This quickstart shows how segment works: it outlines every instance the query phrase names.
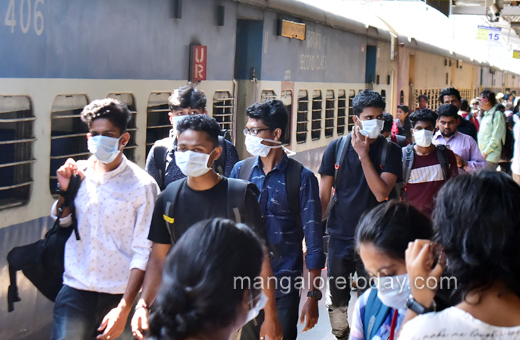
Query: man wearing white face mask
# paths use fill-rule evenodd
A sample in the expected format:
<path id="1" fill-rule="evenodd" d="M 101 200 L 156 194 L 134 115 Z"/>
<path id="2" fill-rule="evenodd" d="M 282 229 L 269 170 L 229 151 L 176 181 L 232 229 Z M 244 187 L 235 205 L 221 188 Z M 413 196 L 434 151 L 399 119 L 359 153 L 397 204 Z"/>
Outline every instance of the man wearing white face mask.
<path id="1" fill-rule="evenodd" d="M 146 172 L 126 158 L 122 152 L 123 147 L 128 143 L 130 136 L 126 131 L 131 114 L 126 105 L 114 99 L 109 98 L 94 101 L 83 109 L 80 117 L 89 127 L 87 147 L 93 155 L 86 161 L 75 161 L 70 159 L 56 172 L 61 191 L 67 191 L 72 173 L 83 177 L 75 202 L 79 239 L 70 236 L 65 247 L 65 271 L 63 277 L 64 285 L 56 299 L 52 339 L 132 339 L 131 329 L 127 321 L 136 297 L 142 284 L 152 242 L 147 239 L 155 201 L 159 191 L 157 184 Z M 72 224 L 69 207 L 62 211 L 61 227 Z M 64 202 L 61 196 L 50 213 L 56 219 L 56 210 Z"/>
<path id="2" fill-rule="evenodd" d="M 432 142 L 435 127 L 437 120 L 437 114 L 429 109 L 417 109 L 410 117 L 415 144 L 403 148 L 403 183 L 406 189 L 404 195 L 405 200 L 427 216 L 431 218 L 435 197 L 440 189 L 448 179 L 458 175 L 458 169 L 456 157 L 453 153 L 443 145 L 436 146 Z"/>
<path id="3" fill-rule="evenodd" d="M 162 139 L 156 141 L 148 153 L 145 169 L 157 182 L 163 191 L 168 184 L 185 177 L 182 171 L 177 165 L 175 158 L 175 148 L 177 141 L 177 136 L 176 127 L 179 121 L 189 115 L 200 114 L 207 114 L 206 105 L 206 97 L 203 91 L 197 89 L 190 84 L 174 90 L 168 100 L 169 111 L 168 115 L 172 127 L 169 137 Z M 215 162 L 213 166 L 217 173 L 225 176 L 229 176 L 234 165 L 239 159 L 238 154 L 233 144 L 222 136 L 219 136 L 219 145 L 223 150 L 221 155 Z"/>
<path id="4" fill-rule="evenodd" d="M 321 175 L 320 194 L 323 215 L 327 210 L 329 203 L 332 200 L 327 226 L 330 237 L 328 249 L 328 291 L 327 304 L 333 335 L 338 339 L 347 339 L 350 331 L 347 314 L 350 297 L 350 287 L 341 282 L 349 282 L 356 271 L 359 277 L 367 277 L 361 262 L 356 253 L 354 245 L 354 234 L 358 223 L 364 212 L 376 206 L 390 197 L 396 182 L 400 180 L 402 172 L 401 153 L 399 146 L 387 140 L 380 134 L 384 124 L 383 113 L 386 103 L 376 91 L 363 90 L 353 100 L 354 119 L 355 126 L 351 134 L 331 142 L 325 151 L 319 171 Z M 361 279 L 359 288 L 369 286 Z M 330 194 L 334 186 L 335 190 L 334 197 Z"/>
<path id="5" fill-rule="evenodd" d="M 164 260 L 170 249 L 192 225 L 198 222 L 219 217 L 243 223 L 253 230 L 264 241 L 265 233 L 254 185 L 241 180 L 225 178 L 214 171 L 213 164 L 221 155 L 222 149 L 218 144 L 220 128 L 216 120 L 206 115 L 189 115 L 177 124 L 178 141 L 175 156 L 176 163 L 186 177 L 170 184 L 159 196 L 156 202 L 148 238 L 153 242 L 151 255 L 146 270 L 142 293 L 132 321 L 133 334 L 140 339 L 144 336 L 141 331 L 147 328 L 148 309 L 154 301 L 161 283 L 161 278 Z M 264 336 L 268 335 L 269 339 L 281 340 L 281 331 L 275 306 L 274 289 L 263 289 L 269 300 L 265 309 L 267 317 L 262 326 Z M 269 259 L 266 255 L 261 276 L 265 278 L 272 275 Z"/>
<path id="6" fill-rule="evenodd" d="M 310 273 L 310 282 L 319 283 L 313 278 L 319 278 L 325 262 L 325 256 L 323 250 L 321 219 L 321 210 L 317 180 L 312 171 L 304 167 L 296 160 L 288 158 L 286 151 L 281 142 L 288 124 L 288 116 L 284 104 L 278 100 L 271 100 L 264 103 L 255 103 L 246 109 L 248 120 L 244 130 L 247 151 L 254 156 L 236 164 L 230 177 L 245 179 L 254 183 L 260 190 L 259 201 L 269 241 L 277 251 L 278 257 L 272 259 L 271 264 L 278 283 L 276 294 L 276 302 L 284 333 L 283 340 L 296 340 L 300 298 L 300 291 L 295 284 L 303 271 L 303 261 L 302 242 L 304 238 L 307 246 L 305 261 Z M 321 298 L 321 291 L 313 285 L 310 290 L 300 315 L 300 322 L 306 321 L 304 332 L 314 327 L 318 320 L 318 302 Z M 242 340 L 258 339 L 262 336 L 251 321 L 242 331 Z"/>

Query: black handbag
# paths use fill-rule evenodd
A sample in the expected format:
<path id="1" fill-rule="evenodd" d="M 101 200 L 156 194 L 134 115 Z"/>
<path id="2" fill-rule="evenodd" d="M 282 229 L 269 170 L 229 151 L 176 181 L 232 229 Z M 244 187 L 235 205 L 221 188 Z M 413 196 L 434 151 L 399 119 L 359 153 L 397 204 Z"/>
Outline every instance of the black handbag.
<path id="1" fill-rule="evenodd" d="M 44 238 L 34 243 L 13 248 L 8 254 L 7 259 L 9 267 L 10 284 L 8 290 L 8 312 L 14 311 L 14 303 L 22 300 L 19 296 L 16 277 L 17 271 L 21 270 L 24 274 L 44 296 L 54 302 L 63 284 L 64 262 L 64 255 L 65 245 L 73 230 L 78 241 L 80 239 L 77 227 L 77 222 L 75 212 L 74 201 L 82 180 L 79 175 L 73 175 L 70 180 L 68 190 L 64 192 L 60 192 L 60 195 L 64 197 L 65 201 L 59 209 L 57 218 L 51 229 L 47 231 Z M 69 227 L 60 227 L 60 220 L 62 213 L 62 209 L 66 207 L 71 207 L 72 225 Z"/>

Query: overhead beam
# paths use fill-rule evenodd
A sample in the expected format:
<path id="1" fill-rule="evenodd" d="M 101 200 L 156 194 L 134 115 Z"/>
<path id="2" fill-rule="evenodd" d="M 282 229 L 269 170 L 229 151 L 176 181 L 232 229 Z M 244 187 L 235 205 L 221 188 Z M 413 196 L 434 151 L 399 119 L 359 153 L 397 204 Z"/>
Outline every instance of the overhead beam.
<path id="1" fill-rule="evenodd" d="M 451 6 L 451 15 L 486 15 L 486 6 Z M 520 16 L 520 6 L 505 6 L 501 12 L 503 16 Z"/>

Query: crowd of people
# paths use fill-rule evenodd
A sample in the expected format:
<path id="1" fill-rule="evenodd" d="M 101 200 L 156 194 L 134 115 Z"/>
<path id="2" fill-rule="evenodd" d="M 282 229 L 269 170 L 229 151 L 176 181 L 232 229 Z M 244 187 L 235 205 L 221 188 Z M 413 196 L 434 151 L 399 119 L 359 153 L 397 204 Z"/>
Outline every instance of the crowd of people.
<path id="1" fill-rule="evenodd" d="M 122 102 L 108 98 L 93 101 L 82 110 L 82 121 L 88 125 L 88 148 L 92 155 L 87 161 L 68 160 L 57 172 L 61 196 L 51 209 L 52 217 L 60 216 L 62 228 L 76 223 L 79 235 L 66 241 L 63 286 L 55 301 L 52 339 L 244 340 L 296 340 L 298 322 L 304 323 L 304 332 L 314 327 L 319 319 L 318 302 L 323 298 L 319 280 L 325 267 L 327 271 L 326 301 L 332 332 L 336 339 L 520 339 L 520 246 L 520 213 L 516 211 L 520 198 L 520 150 L 520 125 L 513 119 L 510 128 L 493 91 L 483 91 L 479 98 L 480 115 L 476 115 L 454 87 L 442 90 L 437 112 L 427 109 L 428 97 L 420 96 L 418 109 L 412 112 L 406 104 L 398 107 L 396 120 L 385 111 L 386 103 L 376 91 L 363 90 L 353 99 L 353 129 L 348 135 L 332 141 L 326 148 L 318 171 L 320 178 L 296 160 L 282 142 L 290 119 L 282 102 L 277 100 L 251 104 L 246 110 L 245 147 L 252 157 L 240 161 L 235 146 L 226 139 L 217 121 L 206 114 L 206 96 L 190 84 L 173 91 L 169 101 L 172 129 L 169 137 L 155 143 L 148 154 L 144 170 L 128 160 L 121 151 L 131 138 L 126 128 L 132 114 Z M 75 213 L 62 207 L 72 174 L 83 179 L 75 200 Z M 507 148 L 506 133 L 516 136 L 511 178 L 502 150 Z M 359 292 L 351 324 L 347 315 L 352 289 Z M 308 269 L 307 296 L 301 296 L 304 265 Z"/>

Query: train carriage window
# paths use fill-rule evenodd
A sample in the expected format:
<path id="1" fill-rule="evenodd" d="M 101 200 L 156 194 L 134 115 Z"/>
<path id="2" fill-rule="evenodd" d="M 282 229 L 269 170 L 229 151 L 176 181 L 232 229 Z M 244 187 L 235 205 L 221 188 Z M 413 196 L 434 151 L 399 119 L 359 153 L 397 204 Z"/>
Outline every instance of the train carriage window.
<path id="1" fill-rule="evenodd" d="M 269 100 L 276 99 L 276 93 L 272 90 L 263 90 L 261 94 L 261 102 L 265 102 Z"/>
<path id="2" fill-rule="evenodd" d="M 337 128 L 337 134 L 342 136 L 345 132 L 345 128 L 346 122 L 345 123 L 346 113 L 346 91 L 344 90 L 339 90 L 338 93 L 338 107 Z"/>
<path id="3" fill-rule="evenodd" d="M 325 117 L 325 137 L 332 137 L 334 132 L 334 122 L 335 100 L 334 91 L 332 90 L 327 90 L 326 94 Z"/>
<path id="4" fill-rule="evenodd" d="M 308 126 L 308 113 L 309 103 L 308 94 L 307 90 L 299 90 L 298 95 L 298 100 L 297 123 L 297 128 L 296 135 L 297 143 L 305 143 L 307 138 Z"/>
<path id="5" fill-rule="evenodd" d="M 231 136 L 233 136 L 234 124 L 234 115 L 233 111 L 234 107 L 234 99 L 230 92 L 226 91 L 216 91 L 213 97 L 213 118 L 215 118 L 219 124 L 222 130 L 227 130 Z"/>
<path id="6" fill-rule="evenodd" d="M 283 102 L 287 112 L 288 116 L 288 120 L 286 129 L 284 137 L 282 140 L 283 145 L 287 145 L 291 143 L 291 137 L 292 111 L 293 103 L 292 90 L 283 90 L 281 94 L 281 101 Z"/>
<path id="7" fill-rule="evenodd" d="M 147 155 L 153 144 L 158 140 L 168 137 L 172 126 L 170 122 L 168 114 L 169 112 L 168 99 L 172 92 L 153 92 L 149 95 L 147 107 L 147 119 L 146 142 L 146 153 Z"/>
<path id="8" fill-rule="evenodd" d="M 355 97 L 355 90 L 350 90 L 349 96 L 348 117 L 348 129 L 347 133 L 348 133 L 353 130 L 352 129 L 354 125 L 353 116 L 354 116 L 353 105 L 353 101 Z"/>
<path id="9" fill-rule="evenodd" d="M 87 140 L 86 135 L 89 131 L 88 126 L 81 121 L 80 113 L 88 103 L 87 95 L 79 94 L 74 95 L 58 95 L 54 100 L 51 111 L 52 122 L 51 133 L 50 181 L 50 190 L 53 195 L 55 193 L 57 182 L 56 172 L 59 167 L 63 165 L 68 158 L 72 158 L 76 160 L 82 160 L 87 159 L 90 155 L 87 146 Z"/>
<path id="10" fill-rule="evenodd" d="M 321 90 L 313 90 L 312 111 L 312 119 L 311 136 L 312 140 L 316 140 L 320 139 L 321 135 L 322 123 L 322 116 L 323 102 Z"/>
<path id="11" fill-rule="evenodd" d="M 403 105 L 404 105 L 404 92 L 402 89 L 400 92 L 400 104 Z"/>
<path id="12" fill-rule="evenodd" d="M 132 114 L 132 117 L 127 126 L 127 131 L 130 135 L 130 139 L 126 146 L 124 147 L 123 152 L 126 157 L 131 161 L 135 162 L 135 151 L 138 146 L 136 143 L 136 133 L 137 129 L 136 124 L 136 118 L 137 112 L 134 95 L 130 93 L 111 93 L 107 95 L 107 98 L 113 98 L 125 103 Z"/>
<path id="13" fill-rule="evenodd" d="M 449 85 L 449 73 L 446 73 L 446 85 Z"/>
<path id="14" fill-rule="evenodd" d="M 33 134 L 33 122 L 37 119 L 33 116 L 31 101 L 29 97 L 23 96 L 0 96 L 0 153 L 2 156 L 0 158 L 0 209 L 4 209 L 22 205 L 28 202 L 30 196 L 32 181 L 32 164 L 36 161 L 33 159 L 32 148 L 33 144 L 36 140 Z"/>
<path id="15" fill-rule="evenodd" d="M 381 95 L 382 99 L 386 102 L 386 90 L 382 89 L 384 90 L 381 90 Z"/>

